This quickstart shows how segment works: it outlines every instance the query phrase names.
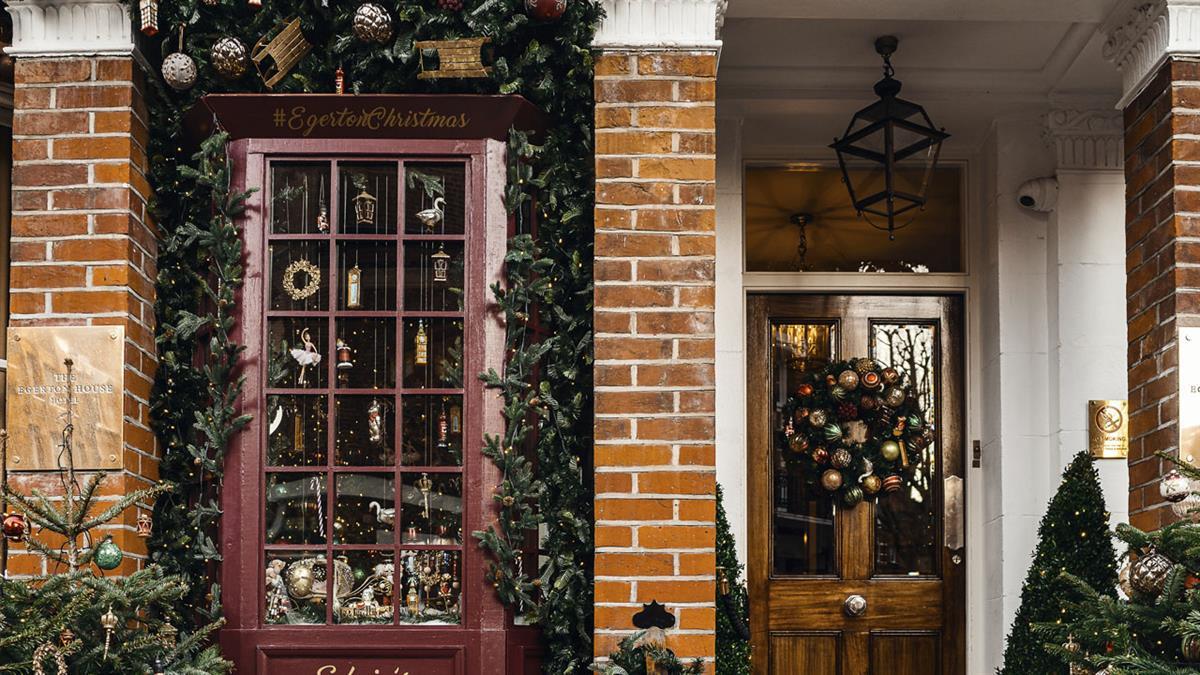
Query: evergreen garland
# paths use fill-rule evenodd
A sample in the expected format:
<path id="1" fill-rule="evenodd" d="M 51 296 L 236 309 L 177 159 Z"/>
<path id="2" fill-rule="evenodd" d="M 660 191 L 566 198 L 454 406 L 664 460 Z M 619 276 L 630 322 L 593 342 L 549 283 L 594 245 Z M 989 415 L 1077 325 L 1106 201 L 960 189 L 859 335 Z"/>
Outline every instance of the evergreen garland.
<path id="1" fill-rule="evenodd" d="M 214 619 L 220 612 L 220 593 L 214 577 L 221 556 L 212 540 L 219 517 L 218 496 L 227 441 L 246 420 L 235 409 L 242 382 L 235 367 L 241 348 L 232 338 L 236 313 L 233 297 L 241 283 L 241 241 L 233 222 L 245 196 L 230 194 L 222 137 L 213 137 L 193 156 L 181 146 L 183 116 L 204 93 L 266 91 L 253 69 L 235 82 L 223 81 L 209 65 L 209 47 L 220 38 L 232 35 L 248 46 L 296 16 L 314 49 L 273 89 L 277 92 L 333 92 L 335 70 L 344 69 L 347 93 L 498 93 L 523 95 L 548 116 L 549 128 L 539 147 L 515 135 L 511 170 L 519 179 L 506 195 L 510 210 L 534 207 L 520 185 L 537 187 L 538 233 L 517 236 L 508 257 L 510 288 L 496 297 L 509 323 L 509 364 L 484 379 L 503 396 L 509 428 L 503 439 L 486 439 L 486 452 L 506 474 L 496 494 L 502 513 L 495 527 L 476 535 L 497 560 L 490 571 L 501 598 L 540 623 L 546 645 L 546 673 L 570 673 L 585 670 L 591 650 L 591 511 L 590 476 L 593 153 L 592 37 L 602 11 L 595 0 L 573 0 L 557 23 L 537 24 L 524 15 L 522 0 L 481 0 L 459 11 L 430 0 L 382 3 L 393 19 L 396 37 L 385 46 L 355 40 L 350 28 L 357 1 L 273 0 L 256 9 L 239 0 L 221 0 L 211 7 L 197 0 L 181 0 L 160 6 L 161 54 L 177 51 L 179 26 L 184 26 L 184 50 L 200 66 L 196 87 L 181 93 L 168 90 L 156 75 L 149 76 L 150 178 L 156 192 L 155 217 L 162 231 L 157 288 L 159 368 L 153 403 L 156 430 L 165 453 L 159 473 L 178 488 L 156 504 L 156 537 L 150 542 L 153 560 L 193 582 L 192 604 Z M 490 79 L 419 81 L 414 40 L 490 36 L 495 56 Z M 521 567 L 520 553 L 526 532 L 544 522 L 540 569 L 534 575 Z M 526 323 L 540 305 L 537 334 Z M 531 461 L 522 456 L 526 443 L 531 444 Z"/>
<path id="2" fill-rule="evenodd" d="M 749 624 L 749 599 L 747 587 L 741 576 L 745 567 L 737 558 L 735 543 L 723 502 L 723 488 L 718 484 L 717 497 L 716 563 L 728 585 L 729 594 L 723 594 L 719 583 L 716 601 L 718 610 L 716 614 L 716 675 L 749 675 L 751 671 L 751 651 L 748 632 Z"/>

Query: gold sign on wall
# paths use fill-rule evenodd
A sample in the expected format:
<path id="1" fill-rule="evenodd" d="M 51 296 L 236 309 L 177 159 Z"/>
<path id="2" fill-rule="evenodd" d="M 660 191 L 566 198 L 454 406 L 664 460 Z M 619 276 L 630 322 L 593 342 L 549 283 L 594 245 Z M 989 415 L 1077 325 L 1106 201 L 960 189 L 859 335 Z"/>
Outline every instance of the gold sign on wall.
<path id="1" fill-rule="evenodd" d="M 8 365 L 6 399 L 9 445 L 9 470 L 39 470 L 56 469 L 61 435 L 66 419 L 68 395 L 74 398 L 73 431 L 74 464 L 77 469 L 113 469 L 122 467 L 124 381 L 124 328 L 119 326 L 56 327 L 12 327 L 8 331 Z M 73 373 L 68 377 L 64 360 L 73 360 Z"/>
<path id="2" fill-rule="evenodd" d="M 1128 454 L 1128 400 L 1090 400 L 1088 406 L 1088 425 L 1089 447 L 1092 456 L 1096 458 L 1126 458 Z"/>

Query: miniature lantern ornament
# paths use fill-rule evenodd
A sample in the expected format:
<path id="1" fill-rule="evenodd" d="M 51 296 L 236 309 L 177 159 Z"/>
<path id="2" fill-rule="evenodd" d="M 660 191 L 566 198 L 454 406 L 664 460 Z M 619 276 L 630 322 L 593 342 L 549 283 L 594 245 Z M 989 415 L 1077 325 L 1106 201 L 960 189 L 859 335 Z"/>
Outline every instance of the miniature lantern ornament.
<path id="1" fill-rule="evenodd" d="M 355 213 L 357 224 L 364 225 L 374 225 L 376 221 L 376 215 L 377 199 L 364 189 L 353 200 L 353 206 Z"/>
<path id="2" fill-rule="evenodd" d="M 144 34 L 151 37 L 158 33 L 158 0 L 140 0 L 139 5 L 140 30 Z"/>
<path id="3" fill-rule="evenodd" d="M 927 189 L 943 143 L 950 135 L 935 127 L 922 106 L 896 97 L 901 89 L 901 82 L 895 79 L 890 57 L 897 50 L 898 40 L 893 36 L 882 36 L 875 41 L 876 52 L 884 59 L 884 77 L 873 86 L 879 100 L 855 113 L 843 136 L 830 146 L 835 151 L 854 209 L 875 228 L 888 231 L 891 240 L 895 231 L 912 222 L 908 212 L 925 207 Z M 848 166 L 848 160 L 866 160 L 863 169 Z"/>
<path id="4" fill-rule="evenodd" d="M 450 256 L 440 246 L 438 251 L 431 255 L 433 272 L 433 280 L 436 282 L 446 282 L 448 279 L 448 271 Z"/>

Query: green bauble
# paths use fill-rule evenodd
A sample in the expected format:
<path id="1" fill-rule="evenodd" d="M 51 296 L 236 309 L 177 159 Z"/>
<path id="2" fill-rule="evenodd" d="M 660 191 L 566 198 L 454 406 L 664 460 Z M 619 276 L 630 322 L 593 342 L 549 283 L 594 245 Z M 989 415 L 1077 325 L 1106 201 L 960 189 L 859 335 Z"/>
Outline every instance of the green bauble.
<path id="1" fill-rule="evenodd" d="M 921 429 L 924 423 L 923 418 L 917 414 L 910 414 L 907 418 L 907 424 L 908 428 L 914 431 L 917 431 Z"/>
<path id="2" fill-rule="evenodd" d="M 847 389 L 840 385 L 833 385 L 830 390 L 831 395 L 836 399 L 840 400 L 844 400 L 848 394 Z"/>
<path id="3" fill-rule="evenodd" d="M 823 428 L 824 435 L 827 440 L 838 440 L 842 438 L 843 432 L 839 424 L 833 423 L 829 423 Z"/>
<path id="4" fill-rule="evenodd" d="M 94 559 L 95 564 L 102 570 L 110 571 L 116 569 L 120 564 L 123 558 L 123 553 L 119 547 L 112 541 L 111 537 L 106 537 L 97 547 L 95 552 Z"/>
<path id="5" fill-rule="evenodd" d="M 857 486 L 851 486 L 842 491 L 842 499 L 845 504 L 850 507 L 854 507 L 863 501 L 864 495 L 863 490 Z"/>
<path id="6" fill-rule="evenodd" d="M 900 455 L 900 446 L 896 441 L 888 440 L 880 444 L 880 453 L 883 458 L 884 459 L 890 462 L 896 461 Z"/>

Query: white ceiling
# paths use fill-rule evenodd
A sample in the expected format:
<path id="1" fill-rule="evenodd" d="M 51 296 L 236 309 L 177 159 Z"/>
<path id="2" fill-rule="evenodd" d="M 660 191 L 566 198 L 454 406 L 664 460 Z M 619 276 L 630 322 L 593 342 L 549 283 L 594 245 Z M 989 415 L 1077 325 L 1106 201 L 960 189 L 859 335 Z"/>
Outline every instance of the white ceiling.
<path id="1" fill-rule="evenodd" d="M 881 63 L 872 46 L 877 35 L 893 34 L 901 40 L 893 61 L 897 77 L 905 84 L 902 96 L 925 106 L 935 123 L 953 134 L 945 149 L 949 156 L 968 156 L 980 146 L 993 120 L 1000 115 L 1037 113 L 1055 105 L 1066 107 L 1112 107 L 1120 96 L 1120 74 L 1099 55 L 1103 39 L 1097 30 L 1118 0 L 730 0 L 718 80 L 718 114 L 744 118 L 744 149 L 748 157 L 794 155 L 826 144 L 842 132 L 852 112 L 875 99 L 870 86 L 881 77 Z"/>

